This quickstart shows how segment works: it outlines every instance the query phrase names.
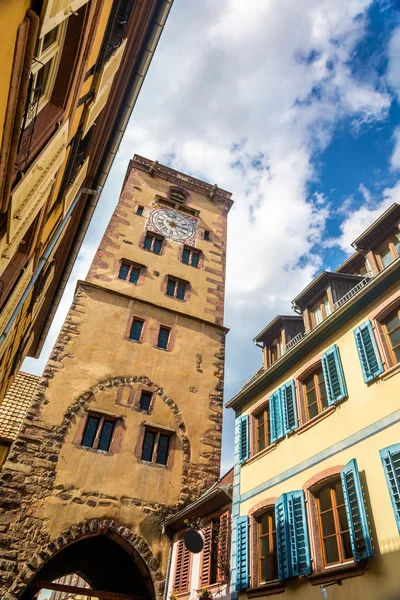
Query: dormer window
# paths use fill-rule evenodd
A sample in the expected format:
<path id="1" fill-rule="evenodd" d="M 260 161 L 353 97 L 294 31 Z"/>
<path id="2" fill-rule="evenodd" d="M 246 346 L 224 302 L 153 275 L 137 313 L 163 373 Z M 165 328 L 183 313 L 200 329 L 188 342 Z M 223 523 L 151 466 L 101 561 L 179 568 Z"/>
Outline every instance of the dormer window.
<path id="1" fill-rule="evenodd" d="M 332 311 L 328 297 L 329 296 L 323 296 L 313 307 L 311 310 L 312 321 L 313 327 L 314 327 L 321 323 L 326 317 L 330 315 Z"/>
<path id="2" fill-rule="evenodd" d="M 169 197 L 171 201 L 176 202 L 180 204 L 184 204 L 187 196 L 187 193 L 183 190 L 176 188 L 175 188 L 170 191 Z"/>
<path id="3" fill-rule="evenodd" d="M 389 266 L 400 254 L 400 233 L 397 232 L 379 248 L 378 253 L 378 259 L 381 264 L 381 268 L 385 268 Z"/>

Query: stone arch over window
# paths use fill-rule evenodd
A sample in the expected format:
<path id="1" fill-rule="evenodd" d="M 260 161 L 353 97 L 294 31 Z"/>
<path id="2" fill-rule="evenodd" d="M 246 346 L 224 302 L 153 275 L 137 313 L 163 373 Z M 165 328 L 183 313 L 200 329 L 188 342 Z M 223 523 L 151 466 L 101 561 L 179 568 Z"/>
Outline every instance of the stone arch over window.
<path id="1" fill-rule="evenodd" d="M 95 538 L 97 544 L 102 541 L 112 545 L 113 541 L 119 555 L 126 558 L 127 562 L 131 561 L 137 573 L 141 578 L 141 584 L 146 593 L 148 600 L 161 600 L 163 595 L 164 580 L 158 560 L 154 556 L 150 548 L 144 539 L 135 532 L 113 520 L 103 519 L 94 519 L 74 524 L 48 543 L 44 545 L 32 556 L 28 559 L 6 594 L 3 600 L 16 600 L 20 598 L 24 600 L 31 600 L 39 590 L 31 585 L 37 581 L 51 581 L 67 573 L 62 572 L 63 568 L 68 569 L 69 563 L 64 566 L 63 560 L 64 556 L 71 557 L 75 548 L 77 549 L 82 542 L 86 544 Z M 99 567 L 95 564 L 91 564 L 85 554 L 88 566 L 84 567 L 88 572 L 82 573 L 94 588 L 101 589 L 103 575 Z M 79 565 L 79 553 L 76 561 Z M 108 588 L 107 576 L 105 582 Z M 108 569 L 103 569 L 105 574 Z"/>
<path id="2" fill-rule="evenodd" d="M 189 196 L 188 192 L 182 188 L 177 186 L 173 186 L 169 188 L 168 195 L 169 200 L 182 204 L 186 204 L 188 200 Z"/>

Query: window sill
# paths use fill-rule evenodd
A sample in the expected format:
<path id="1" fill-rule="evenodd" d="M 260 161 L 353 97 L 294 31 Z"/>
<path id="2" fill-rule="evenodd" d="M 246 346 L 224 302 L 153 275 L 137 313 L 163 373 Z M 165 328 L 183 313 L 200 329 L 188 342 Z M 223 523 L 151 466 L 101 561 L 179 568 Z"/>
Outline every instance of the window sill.
<path id="1" fill-rule="evenodd" d="M 164 469 L 169 469 L 168 464 L 165 465 L 161 464 L 155 462 L 147 461 L 140 459 L 139 462 L 144 465 L 151 467 L 159 468 Z"/>
<path id="2" fill-rule="evenodd" d="M 263 450 L 259 452 L 242 463 L 243 465 L 247 465 L 252 463 L 263 457 L 271 452 L 277 448 L 277 443 L 273 443 Z"/>
<path id="3" fill-rule="evenodd" d="M 293 433 L 297 434 L 301 434 L 303 433 L 312 427 L 332 414 L 336 410 L 337 404 L 331 406 L 322 412 L 306 422 L 296 429 Z"/>
<path id="4" fill-rule="evenodd" d="M 319 585 L 337 581 L 348 578 L 363 575 L 365 563 L 356 563 L 352 562 L 347 564 L 335 567 L 327 568 L 320 572 L 307 576 L 312 585 Z"/>
<path id="5" fill-rule="evenodd" d="M 396 374 L 400 372 L 400 363 L 397 364 L 385 371 L 381 374 L 379 375 L 379 379 L 384 380 L 388 379 Z"/>
<path id="6" fill-rule="evenodd" d="M 278 580 L 275 580 L 270 583 L 261 585 L 256 587 L 250 588 L 247 590 L 247 594 L 248 598 L 253 598 L 275 594 L 285 592 L 285 584 Z"/>

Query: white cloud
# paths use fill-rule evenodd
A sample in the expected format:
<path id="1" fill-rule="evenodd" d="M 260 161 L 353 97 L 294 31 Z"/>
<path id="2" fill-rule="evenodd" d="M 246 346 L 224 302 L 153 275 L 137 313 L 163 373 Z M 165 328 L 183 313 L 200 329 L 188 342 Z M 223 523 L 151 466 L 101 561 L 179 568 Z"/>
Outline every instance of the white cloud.
<path id="1" fill-rule="evenodd" d="M 373 80 L 356 80 L 348 66 L 356 44 L 364 36 L 366 12 L 373 0 L 268 0 L 204 0 L 200 2 L 181 0 L 175 3 L 124 139 L 106 190 L 84 246 L 95 245 L 117 198 L 114 191 L 120 185 L 127 162 L 134 152 L 165 162 L 177 169 L 207 180 L 233 192 L 235 204 L 229 216 L 226 323 L 229 328 L 226 388 L 228 398 L 237 391 L 240 380 L 253 372 L 261 361 L 261 355 L 251 342 L 254 335 L 277 313 L 290 311 L 290 300 L 309 282 L 321 265 L 320 249 L 330 205 L 321 195 L 308 198 L 308 183 L 317 179 L 313 158 L 329 144 L 339 119 L 350 118 L 355 126 L 385 117 L 390 103 L 388 92 L 375 87 Z"/>
<path id="2" fill-rule="evenodd" d="M 393 169 L 400 169 L 400 127 L 397 127 L 393 135 L 394 143 L 394 147 L 393 152 L 391 158 L 391 165 Z"/>
<path id="3" fill-rule="evenodd" d="M 388 68 L 387 77 L 389 84 L 397 95 L 397 97 L 400 101 L 400 26 L 393 33 L 389 44 L 388 55 L 389 62 L 388 63 Z"/>

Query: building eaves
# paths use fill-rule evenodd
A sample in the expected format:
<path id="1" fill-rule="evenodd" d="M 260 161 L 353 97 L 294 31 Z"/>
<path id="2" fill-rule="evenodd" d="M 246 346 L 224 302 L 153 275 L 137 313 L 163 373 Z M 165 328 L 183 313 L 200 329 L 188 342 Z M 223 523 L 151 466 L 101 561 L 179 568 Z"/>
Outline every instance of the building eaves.
<path id="1" fill-rule="evenodd" d="M 318 290 L 322 290 L 324 286 L 332 279 L 341 280 L 352 280 L 357 282 L 362 280 L 365 277 L 357 275 L 343 273 L 339 273 L 328 271 L 323 271 L 314 279 L 302 291 L 292 302 L 294 310 L 298 309 L 303 310 L 305 306 L 311 297 L 318 293 Z"/>
<path id="2" fill-rule="evenodd" d="M 303 317 L 296 315 L 278 315 L 272 320 L 271 320 L 269 324 L 265 326 L 261 332 L 257 334 L 257 336 L 252 340 L 256 343 L 264 339 L 268 332 L 276 327 L 278 327 L 286 321 L 303 321 Z"/>
<path id="3" fill-rule="evenodd" d="M 358 250 L 368 250 L 370 245 L 372 244 L 379 235 L 378 231 L 381 229 L 386 230 L 389 225 L 394 224 L 395 219 L 400 217 L 400 205 L 397 203 L 393 203 L 389 208 L 356 239 L 352 244 L 353 247 Z"/>

